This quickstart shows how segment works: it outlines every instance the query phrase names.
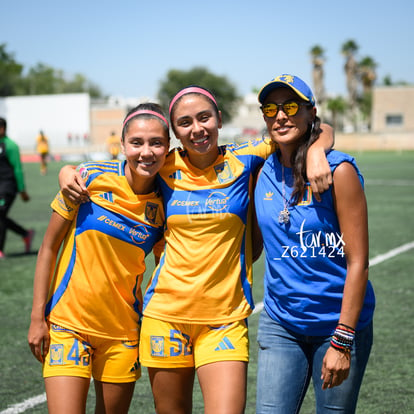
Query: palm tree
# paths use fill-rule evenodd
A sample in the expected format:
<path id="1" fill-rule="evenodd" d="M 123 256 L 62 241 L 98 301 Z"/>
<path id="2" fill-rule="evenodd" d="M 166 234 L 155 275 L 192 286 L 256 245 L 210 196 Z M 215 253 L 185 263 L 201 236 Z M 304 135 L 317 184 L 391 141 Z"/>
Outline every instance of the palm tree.
<path id="1" fill-rule="evenodd" d="M 324 75 L 324 70 L 323 66 L 325 59 L 324 55 L 325 51 L 320 45 L 316 45 L 311 48 L 310 53 L 312 60 L 313 70 L 312 68 L 313 82 L 313 87 L 316 99 L 320 105 L 325 101 Z"/>
<path id="2" fill-rule="evenodd" d="M 349 119 L 353 126 L 353 130 L 357 130 L 357 118 L 358 84 L 358 65 L 355 58 L 355 55 L 359 48 L 354 40 L 347 40 L 342 46 L 341 50 L 346 59 L 346 62 L 344 68 L 346 75 L 348 95 L 349 109 Z"/>
<path id="3" fill-rule="evenodd" d="M 360 77 L 362 85 L 363 93 L 360 102 L 360 107 L 363 118 L 367 120 L 369 129 L 371 125 L 372 94 L 373 86 L 377 77 L 376 70 L 377 64 L 371 57 L 367 56 L 362 58 L 358 65 Z"/>
<path id="4" fill-rule="evenodd" d="M 358 67 L 357 63 L 355 59 L 355 55 L 359 48 L 354 40 L 349 40 L 342 45 L 342 54 L 346 57 L 346 62 L 344 68 L 346 74 L 348 95 L 349 97 L 349 102 L 352 108 L 355 106 L 357 99 L 357 89 L 358 71 Z"/>
<path id="5" fill-rule="evenodd" d="M 373 85 L 377 77 L 376 70 L 377 64 L 371 57 L 367 56 L 360 60 L 358 65 L 364 94 L 372 92 Z"/>

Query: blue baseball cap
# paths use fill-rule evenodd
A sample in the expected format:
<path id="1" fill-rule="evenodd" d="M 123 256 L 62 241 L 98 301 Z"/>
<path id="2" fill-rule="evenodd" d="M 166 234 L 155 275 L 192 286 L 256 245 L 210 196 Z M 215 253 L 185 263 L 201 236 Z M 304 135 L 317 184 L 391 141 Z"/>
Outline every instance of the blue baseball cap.
<path id="1" fill-rule="evenodd" d="M 301 98 L 306 101 L 311 103 L 312 106 L 315 106 L 315 99 L 312 91 L 306 83 L 298 77 L 293 75 L 287 74 L 283 74 L 276 77 L 269 82 L 263 86 L 258 95 L 258 99 L 260 103 L 263 103 L 269 93 L 273 90 L 280 87 L 289 87 Z"/>

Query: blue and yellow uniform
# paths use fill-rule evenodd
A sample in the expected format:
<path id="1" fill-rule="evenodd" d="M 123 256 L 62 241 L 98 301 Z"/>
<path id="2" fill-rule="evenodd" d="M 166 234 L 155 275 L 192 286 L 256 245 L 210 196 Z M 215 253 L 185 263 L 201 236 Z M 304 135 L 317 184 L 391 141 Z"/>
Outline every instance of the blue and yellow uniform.
<path id="1" fill-rule="evenodd" d="M 218 327 L 246 319 L 254 307 L 252 295 L 252 271 L 251 208 L 249 204 L 253 189 L 254 174 L 274 149 L 274 145 L 260 139 L 239 145 L 233 144 L 219 147 L 219 155 L 213 164 L 204 170 L 199 170 L 190 163 L 185 150 L 177 149 L 170 153 L 160 173 L 160 187 L 163 196 L 166 215 L 166 226 L 164 236 L 166 243 L 164 253 L 148 285 L 144 299 L 144 325 L 148 319 L 166 321 L 176 326 L 180 324 L 205 325 Z M 147 355 L 167 356 L 160 351 L 162 343 L 170 340 L 167 334 L 162 338 L 155 334 L 158 328 L 153 326 L 143 329 L 140 351 L 143 365 L 148 365 Z M 178 329 L 170 329 L 173 337 Z M 184 338 L 191 332 L 181 332 Z M 152 331 L 153 336 L 147 334 Z"/>
<path id="2" fill-rule="evenodd" d="M 274 148 L 260 139 L 239 145 L 229 145 L 219 147 L 220 154 L 212 165 L 201 171 L 191 165 L 185 151 L 177 149 L 167 157 L 166 163 L 160 172 L 160 186 L 163 196 L 166 215 L 166 224 L 165 235 L 166 247 L 159 266 L 154 273 L 146 292 L 144 300 L 144 314 L 153 318 L 177 322 L 208 323 L 226 323 L 244 319 L 251 313 L 253 306 L 251 289 L 252 279 L 252 250 L 250 233 L 251 221 L 251 213 L 249 203 L 253 187 L 253 175 Z"/>
<path id="3" fill-rule="evenodd" d="M 145 267 L 144 258 L 162 236 L 164 221 L 162 201 L 158 193 L 139 195 L 135 194 L 129 185 L 125 176 L 125 162 L 117 161 L 83 163 L 80 170 L 90 194 L 90 201 L 80 205 L 74 205 L 60 193 L 56 196 L 51 205 L 54 211 L 72 223 L 67 235 L 51 285 L 50 295 L 46 308 L 46 317 L 51 324 L 79 333 L 95 337 L 128 341 L 137 341 L 139 337 L 139 325 L 142 309 L 141 283 Z"/>
<path id="4" fill-rule="evenodd" d="M 142 307 L 141 292 L 141 282 L 145 267 L 144 259 L 162 235 L 164 217 L 161 199 L 156 193 L 140 195 L 134 193 L 127 182 L 124 171 L 125 163 L 116 161 L 97 163 L 87 163 L 82 166 L 81 173 L 86 179 L 86 185 L 90 193 L 90 202 L 79 205 L 74 205 L 59 193 L 52 203 L 52 208 L 63 217 L 73 221 L 63 248 L 51 287 L 51 292 L 45 314 L 51 322 L 78 331 L 103 337 L 122 339 L 138 339 L 138 323 Z"/>

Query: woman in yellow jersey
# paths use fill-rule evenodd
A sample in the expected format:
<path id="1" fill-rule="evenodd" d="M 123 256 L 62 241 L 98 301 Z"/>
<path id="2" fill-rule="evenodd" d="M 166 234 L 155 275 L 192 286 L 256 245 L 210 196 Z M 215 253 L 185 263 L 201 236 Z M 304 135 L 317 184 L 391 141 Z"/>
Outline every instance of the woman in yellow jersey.
<path id="1" fill-rule="evenodd" d="M 253 257 L 259 253 L 254 251 L 251 234 L 252 218 L 250 203 L 255 172 L 275 148 L 261 139 L 238 145 L 218 146 L 219 130 L 222 126 L 221 115 L 214 96 L 206 89 L 196 86 L 190 86 L 178 92 L 170 103 L 170 117 L 173 129 L 183 148 L 171 152 L 159 174 L 159 182 L 166 214 L 165 251 L 146 289 L 140 343 L 140 357 L 142 364 L 148 368 L 157 414 L 192 413 L 192 394 L 194 379 L 197 373 L 203 395 L 206 413 L 242 413 L 245 407 L 248 357 L 248 336 L 246 320 L 254 307 L 251 290 Z M 323 147 L 314 147 L 309 156 L 310 165 L 320 168 L 315 190 L 327 188 L 330 178 Z M 61 186 L 71 196 L 76 196 L 83 190 L 79 176 L 75 182 L 68 168 L 61 172 Z M 318 144 L 330 148 L 333 142 L 330 126 L 326 126 L 327 132 Z"/>
<path id="2" fill-rule="evenodd" d="M 74 204 L 60 192 L 51 204 L 53 211 L 38 257 L 35 273 L 33 303 L 28 341 L 34 356 L 42 363 L 49 413 L 84 413 L 91 375 L 93 379 L 96 393 L 96 413 L 127 414 L 136 382 L 141 372 L 138 356 L 139 327 L 142 310 L 141 282 L 145 267 L 145 257 L 162 237 L 164 221 L 162 201 L 155 183 L 156 174 L 164 163 L 169 148 L 169 129 L 168 122 L 157 104 L 148 103 L 139 105 L 127 115 L 123 124 L 122 145 L 126 161 L 87 162 L 80 166 L 80 171 L 89 193 L 89 201 L 82 204 Z"/>
<path id="3" fill-rule="evenodd" d="M 49 154 L 49 143 L 48 139 L 45 135 L 42 130 L 41 130 L 36 140 L 36 148 L 37 152 L 39 155 L 41 160 L 41 164 L 40 169 L 41 175 L 46 175 L 47 171 L 47 158 Z"/>

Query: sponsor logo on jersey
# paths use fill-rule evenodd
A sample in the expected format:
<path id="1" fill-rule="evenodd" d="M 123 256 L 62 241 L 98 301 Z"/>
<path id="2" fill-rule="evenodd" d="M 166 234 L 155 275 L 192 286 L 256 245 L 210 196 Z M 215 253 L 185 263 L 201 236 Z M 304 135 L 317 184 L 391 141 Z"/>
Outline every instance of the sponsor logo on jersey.
<path id="1" fill-rule="evenodd" d="M 155 225 L 157 213 L 158 209 L 158 205 L 154 203 L 148 202 L 146 203 L 145 212 L 145 216 L 146 220 Z"/>
<path id="2" fill-rule="evenodd" d="M 178 199 L 171 201 L 171 206 L 176 206 L 187 207 L 191 206 L 191 207 L 200 205 L 199 204 L 199 201 L 193 200 L 176 200 Z"/>
<path id="3" fill-rule="evenodd" d="M 126 230 L 126 226 L 111 219 L 105 215 L 103 215 L 99 217 L 98 216 L 97 220 L 103 222 L 108 225 L 112 227 L 116 228 L 122 231 L 124 231 Z"/>
<path id="4" fill-rule="evenodd" d="M 141 366 L 140 361 L 139 363 L 139 359 L 137 359 L 137 360 L 134 364 L 132 368 L 131 367 L 130 372 L 132 372 L 140 370 Z"/>
<path id="5" fill-rule="evenodd" d="M 151 336 L 150 339 L 151 351 L 151 355 L 154 356 L 161 356 L 161 357 L 165 356 L 164 351 L 164 338 L 159 336 Z"/>
<path id="6" fill-rule="evenodd" d="M 50 360 L 49 364 L 52 365 L 63 365 L 63 357 L 64 353 L 63 351 L 64 349 L 63 344 L 53 344 L 51 345 L 50 346 Z"/>
<path id="7" fill-rule="evenodd" d="M 263 200 L 270 201 L 274 200 L 272 198 L 274 194 L 274 193 L 270 191 L 265 193 L 265 197 L 263 197 Z"/>
<path id="8" fill-rule="evenodd" d="M 224 162 L 215 166 L 214 168 L 217 175 L 218 181 L 221 183 L 226 183 L 234 179 L 234 176 L 229 165 L 227 161 Z"/>
<path id="9" fill-rule="evenodd" d="M 227 337 L 224 337 L 219 343 L 217 347 L 216 346 L 215 351 L 226 350 L 234 350 L 235 348 L 233 344 L 231 342 Z"/>
<path id="10" fill-rule="evenodd" d="M 206 207 L 212 210 L 217 211 L 222 211 L 227 209 L 228 208 L 228 204 L 229 196 L 222 192 L 212 192 L 207 198 L 205 202 Z"/>
<path id="11" fill-rule="evenodd" d="M 143 225 L 139 224 L 140 225 L 137 225 L 132 228 L 130 228 L 129 233 L 131 237 L 131 240 L 137 244 L 141 244 L 145 242 L 150 235 L 148 232 L 147 228 Z"/>
<path id="12" fill-rule="evenodd" d="M 133 227 L 128 228 L 125 224 L 119 223 L 105 215 L 102 215 L 97 218 L 97 220 L 106 224 L 120 231 L 127 233 L 135 244 L 142 244 L 147 240 L 150 235 L 146 227 L 142 224 L 138 224 Z"/>

